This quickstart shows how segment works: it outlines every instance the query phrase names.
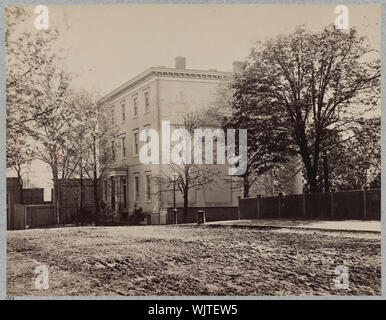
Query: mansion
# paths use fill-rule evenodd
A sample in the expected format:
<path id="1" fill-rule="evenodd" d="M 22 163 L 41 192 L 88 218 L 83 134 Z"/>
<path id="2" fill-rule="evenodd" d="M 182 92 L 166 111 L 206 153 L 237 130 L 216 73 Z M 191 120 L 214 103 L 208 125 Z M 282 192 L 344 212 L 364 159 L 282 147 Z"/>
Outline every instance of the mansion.
<path id="1" fill-rule="evenodd" d="M 169 121 L 172 127 L 181 127 L 184 117 L 189 112 L 198 112 L 207 110 L 214 102 L 220 85 L 229 83 L 234 73 L 241 70 L 243 63 L 239 62 L 233 62 L 233 72 L 222 72 L 215 70 L 195 70 L 186 68 L 186 58 L 177 56 L 174 68 L 164 67 L 151 67 L 114 90 L 102 98 L 99 103 L 102 108 L 107 108 L 106 113 L 110 115 L 116 132 L 111 145 L 114 152 L 114 160 L 102 184 L 103 188 L 103 201 L 110 206 L 116 215 L 123 215 L 132 214 L 136 208 L 142 208 L 143 212 L 151 216 L 151 224 L 163 223 L 162 214 L 168 208 L 172 207 L 174 202 L 173 193 L 169 191 L 157 192 L 158 188 L 153 178 L 166 169 L 164 164 L 142 164 L 139 159 L 139 151 L 142 144 L 139 139 L 139 133 L 144 129 L 150 128 L 161 132 L 162 121 Z M 243 195 L 243 191 L 239 181 L 239 177 L 227 177 L 228 165 L 217 165 L 222 173 L 217 178 L 217 183 L 189 190 L 189 207 L 216 207 L 237 206 L 238 197 Z M 176 206 L 180 208 L 183 204 L 182 193 L 177 189 L 176 194 Z M 162 138 L 160 134 L 160 143 Z"/>

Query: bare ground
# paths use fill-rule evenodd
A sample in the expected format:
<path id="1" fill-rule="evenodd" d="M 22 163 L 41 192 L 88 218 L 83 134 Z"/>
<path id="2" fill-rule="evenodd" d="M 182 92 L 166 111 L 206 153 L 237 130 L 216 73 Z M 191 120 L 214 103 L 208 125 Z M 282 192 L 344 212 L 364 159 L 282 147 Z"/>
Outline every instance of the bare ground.
<path id="1" fill-rule="evenodd" d="M 7 231 L 7 294 L 16 296 L 41 295 L 51 296 L 78 295 L 225 295 L 381 295 L 381 237 L 378 233 L 331 232 L 281 229 L 271 230 L 258 230 L 223 227 L 215 228 L 188 226 L 135 226 L 131 227 L 85 227 Z M 49 290 L 38 290 L 33 287 L 36 276 L 34 272 L 35 267 L 42 264 L 49 266 Z M 349 267 L 349 290 L 336 289 L 333 281 L 337 277 L 334 271 L 337 264 Z"/>

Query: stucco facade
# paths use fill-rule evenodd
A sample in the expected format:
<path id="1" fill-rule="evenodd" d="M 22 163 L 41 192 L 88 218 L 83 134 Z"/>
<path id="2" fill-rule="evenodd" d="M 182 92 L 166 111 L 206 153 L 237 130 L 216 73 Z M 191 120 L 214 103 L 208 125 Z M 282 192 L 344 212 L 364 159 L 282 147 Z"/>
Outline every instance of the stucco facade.
<path id="1" fill-rule="evenodd" d="M 176 58 L 176 68 L 150 68 L 101 99 L 100 104 L 106 108 L 111 115 L 113 123 L 117 131 L 113 144 L 115 151 L 115 160 L 103 184 L 103 200 L 118 214 L 131 214 L 135 208 L 142 207 L 143 211 L 152 215 L 152 221 L 159 221 L 156 216 L 161 210 L 172 206 L 173 200 L 171 192 L 157 192 L 157 187 L 153 178 L 161 173 L 161 170 L 167 170 L 163 164 L 145 165 L 139 161 L 138 153 L 142 144 L 138 141 L 140 131 L 146 128 L 156 129 L 159 133 L 160 147 L 162 138 L 162 121 L 170 121 L 171 128 L 182 125 L 184 116 L 189 112 L 205 110 L 214 102 L 216 92 L 219 84 L 229 81 L 233 73 L 205 70 L 193 70 L 185 69 L 185 58 Z M 189 195 L 189 206 L 226 206 L 237 205 L 237 197 L 243 193 L 239 188 L 232 187 L 232 183 L 224 183 L 224 177 L 227 171 L 227 165 L 216 165 L 217 169 L 224 173 L 217 177 L 219 183 L 214 186 L 207 186 L 201 189 L 191 189 Z M 181 193 L 177 191 L 176 196 L 177 205 L 181 206 L 183 202 Z"/>

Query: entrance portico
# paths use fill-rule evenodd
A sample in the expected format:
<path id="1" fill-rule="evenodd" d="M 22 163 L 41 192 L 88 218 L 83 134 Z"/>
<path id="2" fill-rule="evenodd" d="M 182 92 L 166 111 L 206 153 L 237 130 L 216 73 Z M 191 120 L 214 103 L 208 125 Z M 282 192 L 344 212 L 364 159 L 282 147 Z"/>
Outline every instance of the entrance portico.
<path id="1" fill-rule="evenodd" d="M 114 168 L 109 171 L 108 176 L 105 182 L 104 195 L 111 209 L 114 214 L 127 214 L 128 210 L 128 186 L 127 182 L 128 178 L 128 173 L 127 168 Z"/>

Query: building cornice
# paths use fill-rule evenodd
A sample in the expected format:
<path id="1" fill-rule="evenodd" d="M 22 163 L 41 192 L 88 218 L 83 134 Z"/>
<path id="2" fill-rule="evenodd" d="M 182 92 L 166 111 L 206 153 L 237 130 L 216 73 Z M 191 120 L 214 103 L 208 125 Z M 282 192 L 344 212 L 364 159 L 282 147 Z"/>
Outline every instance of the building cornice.
<path id="1" fill-rule="evenodd" d="M 128 171 L 127 167 L 114 167 L 116 168 L 111 168 L 107 173 L 108 177 L 118 176 L 122 176 L 123 177 L 127 176 Z"/>
<path id="2" fill-rule="evenodd" d="M 232 77 L 233 73 L 229 72 L 214 71 L 208 70 L 180 69 L 169 68 L 161 67 L 154 67 L 148 69 L 144 72 L 128 81 L 99 100 L 99 104 L 104 104 L 110 102 L 121 95 L 125 92 L 135 87 L 149 79 L 154 77 L 155 78 L 169 77 L 170 78 L 200 79 L 213 80 L 226 80 Z"/>

